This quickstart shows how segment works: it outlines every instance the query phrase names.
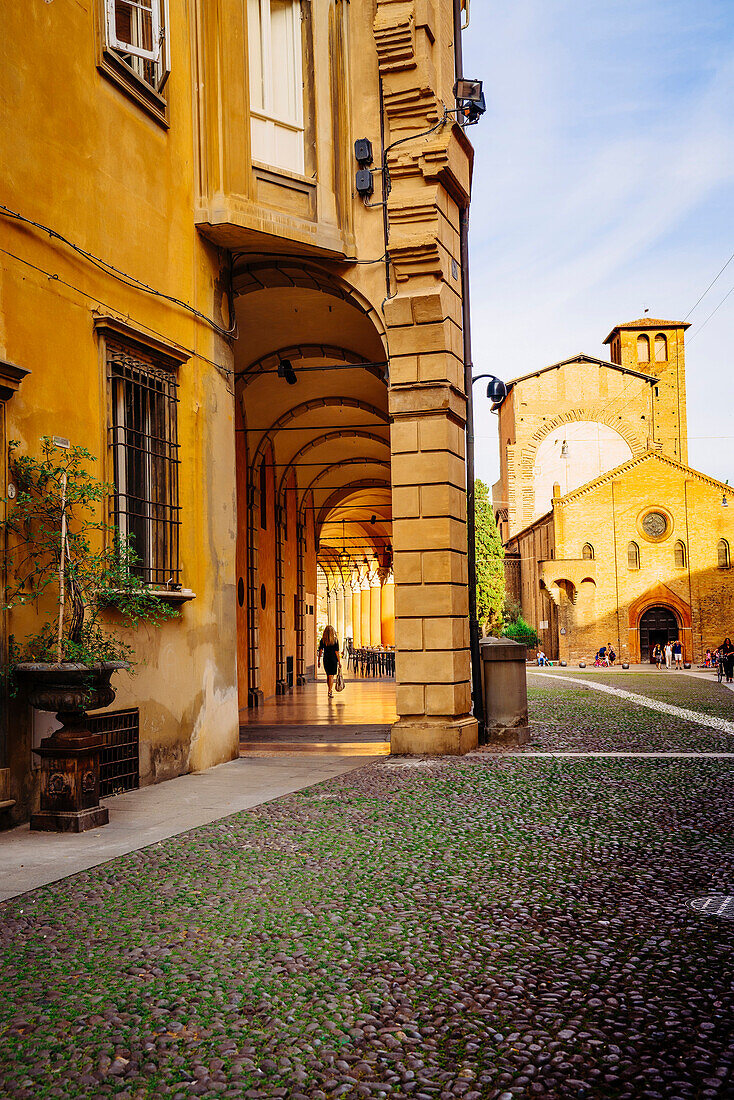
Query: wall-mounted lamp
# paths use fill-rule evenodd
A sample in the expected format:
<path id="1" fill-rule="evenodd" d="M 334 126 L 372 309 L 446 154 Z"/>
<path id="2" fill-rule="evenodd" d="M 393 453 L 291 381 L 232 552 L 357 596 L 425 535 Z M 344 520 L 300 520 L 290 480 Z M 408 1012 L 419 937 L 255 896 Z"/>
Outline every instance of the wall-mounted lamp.
<path id="1" fill-rule="evenodd" d="M 567 457 L 569 452 L 567 441 L 564 439 L 562 444 L 561 451 L 561 457 Z"/>
<path id="2" fill-rule="evenodd" d="M 728 500 L 725 494 L 722 497 L 722 507 L 728 507 Z"/>
<path id="3" fill-rule="evenodd" d="M 486 104 L 483 89 L 483 82 L 479 80 L 473 80 L 461 78 L 456 81 L 453 92 L 457 102 L 457 114 L 464 117 L 464 125 L 475 124 L 486 111 Z"/>
<path id="4" fill-rule="evenodd" d="M 375 514 L 373 514 L 370 519 L 370 523 L 373 525 L 377 522 L 377 518 Z"/>
<path id="5" fill-rule="evenodd" d="M 297 381 L 296 373 L 291 362 L 286 359 L 278 361 L 277 371 L 278 377 L 285 379 L 289 385 L 295 385 Z"/>

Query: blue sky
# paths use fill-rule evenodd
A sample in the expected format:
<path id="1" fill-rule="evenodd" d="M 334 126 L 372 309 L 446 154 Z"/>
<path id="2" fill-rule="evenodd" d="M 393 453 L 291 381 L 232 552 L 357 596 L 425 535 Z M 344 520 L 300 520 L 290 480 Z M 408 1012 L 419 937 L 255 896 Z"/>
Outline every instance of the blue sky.
<path id="1" fill-rule="evenodd" d="M 716 477 L 734 480 L 734 291 L 704 328 L 703 324 L 734 284 L 734 259 L 701 304 L 689 311 L 734 250 L 734 3 L 730 0 L 487 0 L 472 0 L 470 28 L 464 32 L 465 74 L 484 79 L 488 112 L 471 133 L 476 150 L 471 226 L 473 349 L 475 372 L 488 370 L 508 379 L 580 351 L 606 358 L 602 342 L 614 324 L 636 318 L 648 307 L 651 316 L 692 321 L 687 340 L 689 464 Z M 497 422 L 477 386 L 476 390 L 477 474 L 491 484 L 498 475 Z"/>

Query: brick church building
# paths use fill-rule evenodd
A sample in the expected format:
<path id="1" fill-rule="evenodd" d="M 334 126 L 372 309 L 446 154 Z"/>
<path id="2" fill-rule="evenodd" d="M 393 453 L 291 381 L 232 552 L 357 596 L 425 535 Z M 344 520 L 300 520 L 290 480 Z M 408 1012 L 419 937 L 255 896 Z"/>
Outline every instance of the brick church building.
<path id="1" fill-rule="evenodd" d="M 688 466 L 685 373 L 685 323 L 645 318 L 615 326 L 605 341 L 610 350 L 608 362 L 582 353 L 512 381 L 499 408 L 501 475 L 493 490 L 495 516 L 506 551 L 507 593 L 520 602 L 525 619 L 536 627 L 546 656 L 571 661 L 592 658 L 601 645 L 611 643 L 622 660 L 648 662 L 654 643 L 681 638 L 686 659 L 700 663 L 706 650 L 734 632 L 734 587 L 731 569 L 731 550 L 734 537 L 734 503 L 730 486 Z"/>

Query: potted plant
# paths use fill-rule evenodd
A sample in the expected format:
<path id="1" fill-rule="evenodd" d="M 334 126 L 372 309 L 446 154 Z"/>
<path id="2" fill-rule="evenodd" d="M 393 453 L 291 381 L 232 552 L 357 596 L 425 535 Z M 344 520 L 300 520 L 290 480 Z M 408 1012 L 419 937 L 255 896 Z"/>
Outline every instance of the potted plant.
<path id="1" fill-rule="evenodd" d="M 10 443 L 10 471 L 13 489 L 5 499 L 5 518 L 1 520 L 6 571 L 5 608 L 32 628 L 19 643 L 14 635 L 9 638 L 7 671 L 11 693 L 21 693 L 36 709 L 56 711 L 61 727 L 43 741 L 36 751 L 41 757 L 41 809 L 31 817 L 31 828 L 58 831 L 81 831 L 108 823 L 108 809 L 99 806 L 99 758 L 103 738 L 89 731 L 86 710 L 109 706 L 116 696 L 110 677 L 132 665 L 133 650 L 119 635 L 119 629 L 142 621 L 159 622 L 176 613 L 152 594 L 139 575 L 139 563 L 131 542 L 102 518 L 112 487 L 98 480 L 87 468 L 95 459 L 85 448 L 69 446 L 68 441 L 43 437 L 41 458 L 20 454 L 17 440 Z"/>

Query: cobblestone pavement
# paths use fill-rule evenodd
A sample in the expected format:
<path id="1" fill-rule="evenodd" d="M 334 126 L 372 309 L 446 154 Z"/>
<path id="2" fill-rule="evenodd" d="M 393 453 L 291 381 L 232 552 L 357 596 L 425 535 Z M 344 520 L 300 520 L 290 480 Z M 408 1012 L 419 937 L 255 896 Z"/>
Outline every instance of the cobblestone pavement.
<path id="1" fill-rule="evenodd" d="M 579 684 L 569 683 L 570 679 L 588 680 L 714 717 L 734 721 L 734 694 L 713 679 L 711 683 L 672 672 L 659 672 L 604 675 L 601 671 L 584 669 L 577 674 L 559 670 L 567 679 L 553 683 L 554 672 L 538 674 L 528 669 L 529 694 L 533 705 L 533 742 L 529 749 L 558 750 L 679 751 L 734 752 L 734 739 L 731 735 L 669 715 L 661 714 Z"/>
<path id="2" fill-rule="evenodd" d="M 697 915 L 685 901 L 734 884 L 731 820 L 734 766 L 727 760 L 545 759 L 477 753 L 459 760 L 387 760 L 167 841 L 0 905 L 0 1097 L 283 1097 L 289 1100 L 365 1097 L 435 1100 L 527 1097 L 724 1098 L 734 1096 L 732 1001 L 733 922 Z M 544 683 L 531 691 L 537 747 L 564 738 L 581 745 L 654 742 L 677 748 L 704 736 L 689 724 L 572 687 Z M 679 705 L 694 706 L 695 699 L 680 688 Z"/>

